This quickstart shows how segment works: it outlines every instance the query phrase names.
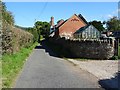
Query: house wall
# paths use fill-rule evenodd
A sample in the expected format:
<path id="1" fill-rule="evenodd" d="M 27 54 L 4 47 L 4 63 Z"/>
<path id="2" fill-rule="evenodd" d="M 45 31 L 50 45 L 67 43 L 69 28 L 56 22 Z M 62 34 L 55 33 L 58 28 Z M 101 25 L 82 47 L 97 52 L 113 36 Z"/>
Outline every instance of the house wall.
<path id="1" fill-rule="evenodd" d="M 65 36 L 72 37 L 73 33 L 74 33 L 80 28 L 86 25 L 86 23 L 85 23 L 75 15 L 73 15 L 69 20 L 68 18 L 68 22 L 67 20 L 63 25 L 59 27 L 59 29 L 56 34 L 60 35 L 61 36 Z"/>
<path id="2" fill-rule="evenodd" d="M 63 46 L 64 49 L 66 50 L 66 49 L 70 50 L 70 52 L 73 57 L 86 58 L 97 59 L 98 61 L 98 59 L 102 60 L 105 59 L 109 59 L 114 56 L 114 49 L 112 40 L 109 39 L 104 41 L 95 41 L 97 40 L 92 41 L 88 40 L 90 41 L 85 40 L 87 41 L 80 40 L 82 41 L 76 40 L 78 41 L 74 40 L 65 40 L 65 38 L 55 39 L 56 38 L 51 38 L 48 40 L 54 44 L 52 45 L 57 45 L 55 44 L 62 46 Z"/>

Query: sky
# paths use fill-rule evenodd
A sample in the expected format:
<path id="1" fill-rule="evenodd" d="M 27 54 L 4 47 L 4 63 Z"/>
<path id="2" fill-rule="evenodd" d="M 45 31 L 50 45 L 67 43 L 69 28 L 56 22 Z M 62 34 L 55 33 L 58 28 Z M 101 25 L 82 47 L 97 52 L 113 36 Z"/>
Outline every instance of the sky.
<path id="1" fill-rule="evenodd" d="M 15 24 L 20 26 L 27 27 L 33 27 L 36 20 L 37 21 L 45 21 L 49 22 L 50 21 L 50 17 L 53 16 L 54 18 L 55 24 L 58 20 L 63 19 L 65 20 L 69 18 L 74 14 L 82 14 L 85 19 L 89 22 L 89 21 L 98 20 L 102 21 L 107 20 L 113 16 L 118 16 L 118 2 L 6 2 L 7 10 L 12 12 L 15 19 Z"/>

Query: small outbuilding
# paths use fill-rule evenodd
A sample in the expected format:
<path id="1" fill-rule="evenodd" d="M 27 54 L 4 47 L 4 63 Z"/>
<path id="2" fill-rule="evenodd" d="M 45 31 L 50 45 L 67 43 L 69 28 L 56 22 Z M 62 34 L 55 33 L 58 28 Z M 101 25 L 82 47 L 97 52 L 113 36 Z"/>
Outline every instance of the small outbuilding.
<path id="1" fill-rule="evenodd" d="M 79 39 L 96 39 L 100 38 L 100 32 L 92 25 L 87 25 L 83 27 L 76 31 L 73 35 L 74 38 Z"/>

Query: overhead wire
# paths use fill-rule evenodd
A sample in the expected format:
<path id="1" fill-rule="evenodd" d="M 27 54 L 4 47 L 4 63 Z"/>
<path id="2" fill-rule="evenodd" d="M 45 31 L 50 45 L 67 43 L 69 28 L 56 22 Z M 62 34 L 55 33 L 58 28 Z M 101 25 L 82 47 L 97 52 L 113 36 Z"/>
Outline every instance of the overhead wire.
<path id="1" fill-rule="evenodd" d="M 45 3 L 40 13 L 36 19 L 35 17 L 35 23 L 36 21 L 44 12 L 48 4 L 48 2 L 45 2 Z"/>
<path id="2" fill-rule="evenodd" d="M 45 3 L 42 9 L 41 10 L 41 11 L 38 16 L 34 19 L 33 23 L 35 23 L 40 16 L 44 13 L 45 9 L 47 6 L 48 2 L 45 2 Z M 26 20 L 31 22 L 31 20 L 29 18 L 22 15 L 20 15 L 22 18 Z"/>

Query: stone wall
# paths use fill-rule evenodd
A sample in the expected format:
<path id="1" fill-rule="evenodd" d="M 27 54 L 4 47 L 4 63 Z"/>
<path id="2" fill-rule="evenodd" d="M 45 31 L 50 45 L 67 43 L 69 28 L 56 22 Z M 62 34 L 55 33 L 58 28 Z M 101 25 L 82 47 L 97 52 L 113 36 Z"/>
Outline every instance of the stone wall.
<path id="1" fill-rule="evenodd" d="M 54 39 L 56 38 L 49 38 L 49 41 L 53 43 L 54 46 L 54 43 L 58 45 L 64 46 L 62 47 L 65 49 L 69 49 L 73 56 L 73 57 L 82 58 L 98 59 L 109 59 L 114 56 L 114 46 L 112 40 L 67 40 L 64 38 Z"/>

